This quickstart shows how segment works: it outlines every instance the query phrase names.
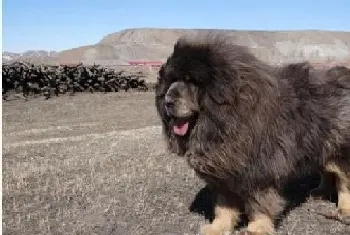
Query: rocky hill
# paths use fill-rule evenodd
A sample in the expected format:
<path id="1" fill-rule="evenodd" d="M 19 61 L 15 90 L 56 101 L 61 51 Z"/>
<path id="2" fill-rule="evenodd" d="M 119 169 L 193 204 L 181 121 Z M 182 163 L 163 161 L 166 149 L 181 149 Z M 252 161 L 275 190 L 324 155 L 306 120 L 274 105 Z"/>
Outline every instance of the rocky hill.
<path id="1" fill-rule="evenodd" d="M 87 64 L 95 63 L 105 65 L 126 65 L 128 60 L 138 59 L 157 60 L 164 60 L 171 53 L 174 43 L 181 35 L 192 34 L 206 29 L 168 29 L 146 28 L 140 28 L 138 29 L 128 29 L 107 35 L 94 45 L 89 45 L 53 53 L 47 53 L 43 55 L 36 53 L 28 55 L 25 53 L 19 56 L 11 56 L 12 60 L 18 60 L 20 59 L 51 63 L 77 63 L 81 62 Z M 216 30 L 223 31 L 235 42 L 239 44 L 251 47 L 254 53 L 259 57 L 272 63 L 292 61 L 298 61 L 306 59 L 315 62 L 320 62 L 324 63 L 328 61 L 346 62 L 350 62 L 350 32 L 328 31 L 309 30 L 307 31 L 263 31 L 241 30 Z M 8 56 L 3 54 L 3 58 Z"/>
<path id="2" fill-rule="evenodd" d="M 35 63 L 54 63 L 56 57 L 58 53 L 55 51 L 35 50 L 29 50 L 22 53 L 4 52 L 3 51 L 2 58 L 4 63 L 21 60 L 24 60 L 28 62 Z"/>

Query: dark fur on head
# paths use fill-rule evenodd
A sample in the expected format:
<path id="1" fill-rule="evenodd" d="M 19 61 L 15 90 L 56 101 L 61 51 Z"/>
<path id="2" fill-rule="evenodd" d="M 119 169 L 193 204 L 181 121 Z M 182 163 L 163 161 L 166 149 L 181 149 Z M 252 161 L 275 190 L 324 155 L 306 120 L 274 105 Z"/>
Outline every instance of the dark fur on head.
<path id="1" fill-rule="evenodd" d="M 280 212 L 284 206 L 283 191 L 287 183 L 314 170 L 322 170 L 327 162 L 342 159 L 343 167 L 349 169 L 350 157 L 341 155 L 341 149 L 350 148 L 350 77 L 343 68 L 334 69 L 318 74 L 309 63 L 298 63 L 277 67 L 270 66 L 258 59 L 244 47 L 233 44 L 228 40 L 220 36 L 205 35 L 193 38 L 180 38 L 174 47 L 174 51 L 160 70 L 156 90 L 156 105 L 170 149 L 180 155 L 185 155 L 189 164 L 204 180 L 221 193 L 228 196 L 236 195 L 245 202 L 244 208 L 248 214 L 261 213 L 273 216 Z M 181 136 L 174 133 L 177 122 L 188 123 L 188 127 Z M 269 197 L 277 200 L 276 204 L 268 203 Z"/>

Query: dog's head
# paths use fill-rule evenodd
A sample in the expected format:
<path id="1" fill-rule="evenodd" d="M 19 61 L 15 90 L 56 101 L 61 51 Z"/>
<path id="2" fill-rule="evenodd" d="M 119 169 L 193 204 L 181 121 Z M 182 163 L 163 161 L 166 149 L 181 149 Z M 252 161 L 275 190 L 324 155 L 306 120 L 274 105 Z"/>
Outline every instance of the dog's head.
<path id="1" fill-rule="evenodd" d="M 208 36 L 193 39 L 180 38 L 175 45 L 173 52 L 162 66 L 159 72 L 155 90 L 156 94 L 156 107 L 163 124 L 163 129 L 171 151 L 183 155 L 189 147 L 189 141 L 194 139 L 204 142 L 208 145 L 222 141 L 225 134 L 233 130 L 235 125 L 240 125 L 232 120 L 239 118 L 239 111 L 248 111 L 258 102 L 259 96 L 257 92 L 261 85 L 259 61 L 243 47 L 230 44 L 225 38 Z M 264 82 L 269 83 L 268 79 Z"/>
<path id="2" fill-rule="evenodd" d="M 169 147 L 171 151 L 181 155 L 185 153 L 186 149 L 186 144 L 192 130 L 196 124 L 200 109 L 198 99 L 199 97 L 197 84 L 189 77 L 176 70 L 170 62 L 162 66 L 159 72 L 156 88 L 156 105 L 158 113 L 160 116 L 163 123 L 163 131 L 168 140 Z"/>
<path id="3" fill-rule="evenodd" d="M 198 93 L 198 87 L 188 76 L 184 78 L 180 77 L 176 78 L 176 74 L 165 74 L 166 67 L 163 67 L 159 74 L 158 84 L 156 88 L 157 96 L 157 106 L 162 116 L 172 130 L 175 135 L 184 137 L 189 135 L 191 129 L 195 123 L 197 117 L 199 112 Z M 174 80 L 170 80 L 172 76 Z"/>

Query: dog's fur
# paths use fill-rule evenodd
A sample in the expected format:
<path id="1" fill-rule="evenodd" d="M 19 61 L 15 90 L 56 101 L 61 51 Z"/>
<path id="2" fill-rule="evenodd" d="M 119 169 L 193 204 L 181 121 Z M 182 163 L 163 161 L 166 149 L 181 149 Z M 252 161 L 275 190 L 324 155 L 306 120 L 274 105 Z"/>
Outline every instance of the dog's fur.
<path id="1" fill-rule="evenodd" d="M 338 210 L 343 215 L 350 215 L 350 70 L 344 67 L 337 67 L 324 72 L 316 72 L 309 63 L 296 63 L 278 67 L 271 66 L 259 60 L 244 47 L 236 45 L 221 36 L 204 35 L 193 38 L 180 38 L 174 46 L 174 50 L 160 70 L 156 88 L 156 107 L 163 126 L 164 134 L 170 150 L 181 156 L 185 156 L 189 164 L 219 195 L 215 211 L 215 218 L 212 224 L 206 224 L 202 230 L 204 234 L 221 234 L 225 231 L 230 230 L 237 224 L 240 211 L 247 213 L 250 221 L 247 230 L 252 234 L 274 233 L 274 219 L 285 207 L 284 190 L 288 183 L 310 172 L 319 171 L 335 176 L 339 199 Z M 177 136 L 174 131 L 174 126 L 188 124 L 187 132 Z"/>

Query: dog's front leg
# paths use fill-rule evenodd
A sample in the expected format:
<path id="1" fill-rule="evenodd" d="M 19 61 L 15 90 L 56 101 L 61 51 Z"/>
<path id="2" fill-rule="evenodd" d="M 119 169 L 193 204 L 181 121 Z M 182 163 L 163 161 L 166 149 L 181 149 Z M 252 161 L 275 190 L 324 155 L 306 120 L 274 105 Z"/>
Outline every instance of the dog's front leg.
<path id="1" fill-rule="evenodd" d="M 240 213 L 238 208 L 232 205 L 223 194 L 218 194 L 217 201 L 215 207 L 215 217 L 212 223 L 204 225 L 201 229 L 201 234 L 206 235 L 222 235 L 229 234 L 233 231 L 234 227 L 238 224 L 239 220 Z"/>
<path id="2" fill-rule="evenodd" d="M 235 196 L 228 193 L 223 194 L 219 191 L 215 207 L 215 217 L 212 223 L 204 225 L 201 229 L 201 234 L 206 235 L 221 235 L 230 234 L 234 227 L 238 224 L 239 220 L 240 211 Z M 201 155 L 190 152 L 186 154 L 187 161 L 191 168 L 195 170 L 198 175 L 203 179 L 208 182 L 219 182 L 222 178 L 222 174 L 225 174 L 225 171 L 220 171 L 220 175 L 217 170 L 220 170 L 211 159 L 206 156 L 208 155 Z"/>
<path id="3" fill-rule="evenodd" d="M 279 195 L 277 191 L 272 188 L 266 190 L 258 192 L 253 195 L 252 199 L 247 201 L 246 208 L 247 212 L 249 215 L 249 221 L 248 225 L 247 230 L 244 234 L 255 235 L 260 235 L 273 234 L 275 233 L 274 222 L 276 216 L 282 212 L 284 208 L 285 204 L 285 200 Z"/>

